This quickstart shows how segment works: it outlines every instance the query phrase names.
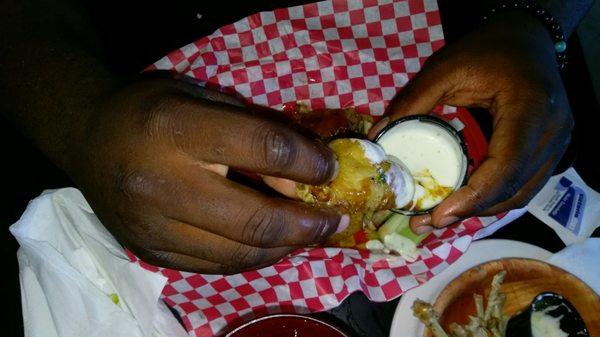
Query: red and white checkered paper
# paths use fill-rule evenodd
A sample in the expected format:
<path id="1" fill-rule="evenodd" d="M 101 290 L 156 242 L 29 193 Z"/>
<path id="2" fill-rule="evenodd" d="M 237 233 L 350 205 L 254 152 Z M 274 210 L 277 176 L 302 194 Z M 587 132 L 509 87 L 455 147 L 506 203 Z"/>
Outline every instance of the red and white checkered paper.
<path id="1" fill-rule="evenodd" d="M 382 115 L 389 101 L 421 67 L 426 59 L 443 45 L 443 34 L 436 0 L 328 0 L 306 5 L 258 13 L 221 28 L 212 34 L 172 52 L 145 70 L 169 70 L 193 78 L 201 85 L 236 94 L 251 103 L 282 110 L 301 102 L 313 109 L 357 107 L 358 112 Z M 501 218 L 501 217 L 471 218 L 453 227 L 436 231 L 424 241 L 421 258 L 411 264 L 400 257 L 390 260 L 376 260 L 369 252 L 335 248 L 309 248 L 299 250 L 271 267 L 230 276 L 196 274 L 154 267 L 146 264 L 131 255 L 132 260 L 151 270 L 168 276 L 168 283 L 161 294 L 165 302 L 179 312 L 189 333 L 195 336 L 209 336 L 221 334 L 245 320 L 268 313 L 285 312 L 309 313 L 330 309 L 338 305 L 352 292 L 361 291 L 373 301 L 387 301 L 426 281 L 443 270 L 464 253 L 477 231 Z M 466 110 L 444 107 L 437 112 L 465 127 L 464 132 L 471 157 L 475 165 L 484 157 L 487 146 L 478 128 Z"/>

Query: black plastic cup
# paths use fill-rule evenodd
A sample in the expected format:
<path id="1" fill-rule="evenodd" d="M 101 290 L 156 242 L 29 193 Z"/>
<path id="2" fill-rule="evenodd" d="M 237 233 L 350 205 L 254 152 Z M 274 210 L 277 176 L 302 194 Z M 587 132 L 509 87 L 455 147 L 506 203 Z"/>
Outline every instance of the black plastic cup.
<path id="1" fill-rule="evenodd" d="M 569 337 L 589 337 L 589 333 L 582 318 L 572 304 L 561 295 L 551 292 L 544 292 L 536 296 L 527 309 L 511 318 L 507 326 L 506 337 L 533 337 L 531 322 L 531 316 L 533 312 L 539 312 L 555 306 L 558 307 L 549 311 L 545 314 L 555 317 L 562 317 L 560 320 L 560 326 L 561 330 L 568 334 Z"/>

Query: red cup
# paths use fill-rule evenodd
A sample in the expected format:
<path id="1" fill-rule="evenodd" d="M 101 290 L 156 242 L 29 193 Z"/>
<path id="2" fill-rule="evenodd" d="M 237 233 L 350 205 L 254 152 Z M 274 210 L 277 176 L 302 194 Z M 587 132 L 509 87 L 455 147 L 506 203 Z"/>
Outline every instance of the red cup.
<path id="1" fill-rule="evenodd" d="M 349 337 L 344 332 L 329 324 L 311 317 L 292 314 L 277 314 L 259 318 L 246 323 L 227 334 L 226 337 L 312 337 L 316 336 L 321 337 Z"/>

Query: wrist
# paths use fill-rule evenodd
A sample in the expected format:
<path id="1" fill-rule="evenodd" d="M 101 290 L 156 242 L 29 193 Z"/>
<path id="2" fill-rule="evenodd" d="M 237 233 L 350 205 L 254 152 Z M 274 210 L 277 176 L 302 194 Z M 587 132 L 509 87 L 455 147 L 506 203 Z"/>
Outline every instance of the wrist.
<path id="1" fill-rule="evenodd" d="M 530 50 L 539 56 L 544 55 L 549 55 L 555 58 L 556 53 L 553 39 L 543 23 L 528 13 L 523 11 L 516 10 L 499 13 L 490 18 L 482 28 L 489 30 L 492 36 L 499 40 L 496 42 L 506 44 L 508 48 L 515 49 L 517 48 Z"/>
<path id="2" fill-rule="evenodd" d="M 566 53 L 567 45 L 565 35 L 562 27 L 560 21 L 536 1 L 530 0 L 505 0 L 500 2 L 495 6 L 489 8 L 486 15 L 483 16 L 483 20 L 486 21 L 501 14 L 508 13 L 519 13 L 526 14 L 531 18 L 535 19 L 538 23 L 542 25 L 552 40 L 556 59 L 559 69 L 564 69 L 566 62 Z M 520 30 L 528 33 L 527 25 L 523 25 Z"/>
<path id="3" fill-rule="evenodd" d="M 90 95 L 84 102 L 71 107 L 71 112 L 66 115 L 67 119 L 64 124 L 64 129 L 59 135 L 59 140 L 60 144 L 58 148 L 63 149 L 57 154 L 56 159 L 50 156 L 56 163 L 57 165 L 73 178 L 74 173 L 81 164 L 82 152 L 89 151 L 90 143 L 95 142 L 92 139 L 97 130 L 107 123 L 107 119 L 115 118 L 115 116 L 108 116 L 109 110 L 105 108 L 122 89 L 124 85 L 120 80 L 115 77 L 111 81 L 99 83 L 99 89 L 94 95 Z M 111 122 L 118 123 L 117 119 Z"/>

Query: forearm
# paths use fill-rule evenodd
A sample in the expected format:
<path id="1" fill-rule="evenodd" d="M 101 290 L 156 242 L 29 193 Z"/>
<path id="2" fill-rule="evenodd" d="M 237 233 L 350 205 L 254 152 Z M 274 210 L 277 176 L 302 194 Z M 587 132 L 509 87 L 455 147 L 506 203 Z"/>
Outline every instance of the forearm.
<path id="1" fill-rule="evenodd" d="M 103 96 L 117 88 L 120 81 L 103 62 L 103 51 L 91 21 L 87 19 L 85 9 L 78 3 L 70 3 L 66 0 L 39 1 L 35 0 L 21 1 L 6 0 L 0 4 L 0 76 L 0 112 L 19 129 L 42 151 L 63 169 L 68 165 L 70 149 L 78 144 L 85 134 L 89 118 L 97 102 L 101 101 Z"/>

